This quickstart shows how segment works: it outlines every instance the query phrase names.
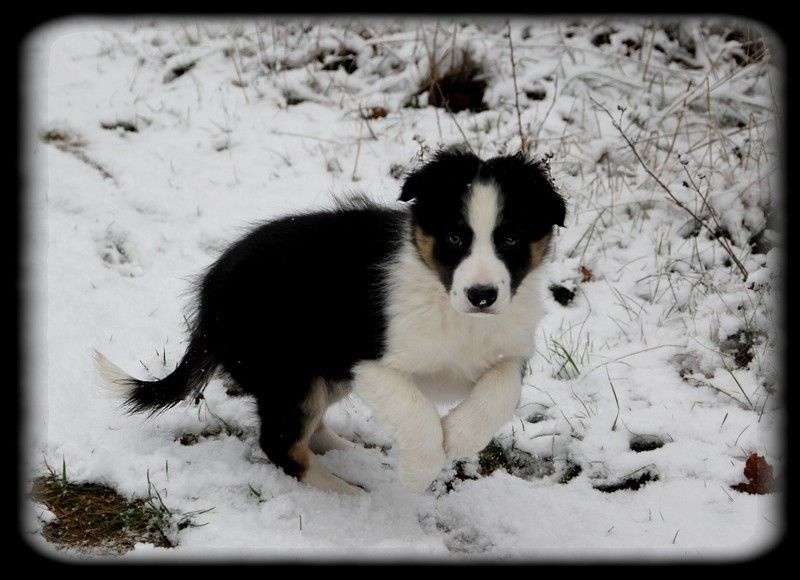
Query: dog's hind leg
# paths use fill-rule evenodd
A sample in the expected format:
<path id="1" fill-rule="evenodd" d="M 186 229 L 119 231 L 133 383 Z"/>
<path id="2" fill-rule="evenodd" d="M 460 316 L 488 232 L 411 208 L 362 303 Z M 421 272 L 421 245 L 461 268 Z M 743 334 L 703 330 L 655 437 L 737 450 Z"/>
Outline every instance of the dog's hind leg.
<path id="1" fill-rule="evenodd" d="M 324 385 L 319 381 L 313 381 L 306 391 L 305 397 L 296 404 L 277 404 L 278 401 L 259 398 L 258 407 L 261 420 L 260 442 L 262 449 L 269 459 L 288 474 L 303 482 L 323 490 L 346 494 L 356 494 L 362 491 L 358 488 L 351 485 L 329 472 L 311 450 L 309 443 L 312 436 L 318 429 L 327 406 L 327 398 Z"/>
<path id="2" fill-rule="evenodd" d="M 333 450 L 338 450 L 361 449 L 361 446 L 338 435 L 325 424 L 324 415 L 324 410 L 323 415 L 320 419 L 315 430 L 310 439 L 310 447 L 313 452 L 319 454 L 323 454 Z M 351 386 L 349 381 L 330 381 L 319 379 L 317 384 L 324 384 L 326 397 L 325 402 L 326 409 L 340 400 L 348 394 L 351 390 Z"/>
<path id="3" fill-rule="evenodd" d="M 361 447 L 355 443 L 348 440 L 340 436 L 333 431 L 321 420 L 316 430 L 311 437 L 309 444 L 312 451 L 318 454 L 323 454 L 333 450 L 342 450 L 357 449 Z"/>
<path id="4" fill-rule="evenodd" d="M 332 473 L 322 464 L 317 456 L 306 446 L 304 447 L 296 447 L 294 451 L 300 457 L 305 454 L 305 462 L 306 467 L 303 474 L 297 478 L 303 482 L 325 491 L 330 491 L 343 494 L 352 495 L 363 493 L 363 490 L 356 487 L 346 482 Z"/>

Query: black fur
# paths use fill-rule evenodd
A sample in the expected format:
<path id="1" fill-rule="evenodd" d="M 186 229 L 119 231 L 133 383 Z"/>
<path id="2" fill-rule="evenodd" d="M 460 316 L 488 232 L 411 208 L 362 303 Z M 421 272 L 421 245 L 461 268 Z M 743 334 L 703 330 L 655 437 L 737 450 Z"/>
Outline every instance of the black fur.
<path id="1" fill-rule="evenodd" d="M 283 367 L 295 378 L 299 373 L 311 378 L 319 376 L 334 380 L 349 379 L 352 366 L 358 361 L 378 358 L 382 353 L 385 324 L 383 294 L 380 289 L 384 274 L 382 268 L 398 245 L 403 217 L 400 211 L 364 204 L 344 210 L 310 213 L 286 217 L 263 225 L 234 244 L 207 272 L 200 287 L 198 326 L 204 330 L 210 348 L 227 372 L 251 393 L 268 387 L 261 385 L 246 387 L 243 383 L 263 382 Z"/>
<path id="2" fill-rule="evenodd" d="M 291 475 L 302 475 L 304 466 L 292 455 L 292 446 L 304 436 L 308 416 L 304 405 L 314 380 L 321 377 L 329 381 L 350 380 L 352 367 L 360 361 L 379 359 L 383 353 L 387 322 L 384 285 L 387 267 L 404 238 L 410 239 L 417 224 L 435 239 L 434 257 L 442 266 L 444 284 L 448 286 L 447 276 L 468 251 L 470 233 L 463 213 L 465 193 L 472 180 L 494 180 L 503 192 L 507 222 L 496 231 L 497 245 L 511 232 L 527 242 L 544 236 L 564 219 L 564 204 L 539 166 L 519 156 L 494 158 L 484 162 L 472 154 L 447 149 L 407 178 L 399 200 L 414 201 L 409 212 L 385 208 L 360 200 L 334 210 L 292 215 L 259 226 L 228 248 L 200 279 L 197 289 L 197 309 L 192 323 L 190 345 L 176 370 L 160 381 L 131 381 L 135 389 L 127 402 L 131 412 L 156 412 L 171 407 L 191 395 L 198 395 L 219 366 L 229 374 L 243 391 L 255 396 L 261 423 L 260 443 L 267 456 Z M 525 268 L 525 257 L 508 250 L 502 257 L 514 272 Z M 442 240 L 455 231 L 463 236 L 463 246 L 449 246 Z"/>
<path id="3" fill-rule="evenodd" d="M 152 416 L 171 408 L 188 397 L 199 395 L 213 375 L 219 364 L 215 356 L 210 352 L 202 330 L 197 329 L 192 335 L 190 344 L 177 368 L 165 378 L 155 381 L 145 381 L 131 378 L 125 380 L 126 385 L 132 388 L 131 395 L 123 402 L 130 413 L 147 412 Z"/>

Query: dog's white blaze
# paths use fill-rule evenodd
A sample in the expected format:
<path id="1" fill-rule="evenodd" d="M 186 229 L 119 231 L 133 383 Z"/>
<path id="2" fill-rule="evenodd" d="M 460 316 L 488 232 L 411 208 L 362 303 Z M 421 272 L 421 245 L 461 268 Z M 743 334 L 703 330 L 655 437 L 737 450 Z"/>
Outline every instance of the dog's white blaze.
<path id="1" fill-rule="evenodd" d="M 502 311 L 511 300 L 510 275 L 505 265 L 498 257 L 494 248 L 493 235 L 502 209 L 499 195 L 495 186 L 490 183 L 477 183 L 472 186 L 471 193 L 467 201 L 467 221 L 473 233 L 473 238 L 470 253 L 459 265 L 454 272 L 450 295 L 451 302 L 454 308 L 461 312 L 470 313 L 474 308 L 467 298 L 466 290 L 473 286 L 492 286 L 497 288 L 498 296 L 494 305 L 485 312 L 489 314 L 496 314 Z"/>

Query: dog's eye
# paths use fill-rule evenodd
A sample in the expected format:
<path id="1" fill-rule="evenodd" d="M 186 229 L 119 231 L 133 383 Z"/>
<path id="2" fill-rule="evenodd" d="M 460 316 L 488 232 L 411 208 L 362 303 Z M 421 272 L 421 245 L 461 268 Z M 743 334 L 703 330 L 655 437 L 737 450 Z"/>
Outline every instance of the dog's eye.
<path id="1" fill-rule="evenodd" d="M 519 243 L 519 238 L 512 235 L 508 235 L 503 238 L 501 243 L 504 248 L 509 249 L 516 247 Z"/>
<path id="2" fill-rule="evenodd" d="M 459 247 L 462 245 L 463 241 L 460 235 L 455 233 L 448 234 L 446 239 L 448 244 L 453 247 Z"/>

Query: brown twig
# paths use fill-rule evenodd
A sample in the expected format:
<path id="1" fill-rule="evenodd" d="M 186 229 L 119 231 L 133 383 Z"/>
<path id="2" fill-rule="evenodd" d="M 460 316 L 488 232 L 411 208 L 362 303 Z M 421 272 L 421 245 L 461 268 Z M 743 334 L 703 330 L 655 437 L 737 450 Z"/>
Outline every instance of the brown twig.
<path id="1" fill-rule="evenodd" d="M 646 61 L 644 67 L 642 78 L 643 83 L 646 79 L 647 73 L 649 68 L 652 55 L 653 49 L 655 45 L 655 40 L 656 28 L 655 23 L 651 23 L 651 33 L 650 44 Z"/>
<path id="2" fill-rule="evenodd" d="M 440 86 L 436 83 L 435 87 L 438 91 L 441 99 L 445 106 L 444 108 L 451 118 L 462 137 L 464 143 L 470 151 L 471 153 L 476 154 L 475 150 L 470 143 L 465 133 L 462 128 L 458 122 L 445 97 L 442 91 Z"/>
<path id="3" fill-rule="evenodd" d="M 686 108 L 684 102 L 684 106 L 681 110 L 678 116 L 676 127 L 671 140 L 670 145 L 665 157 L 664 162 L 661 167 L 659 173 L 660 174 L 666 166 L 674 148 L 684 115 Z M 686 92 L 688 93 L 691 89 L 692 85 L 691 79 L 688 84 Z"/>
<path id="4" fill-rule="evenodd" d="M 357 147 L 355 157 L 354 165 L 351 177 L 351 181 L 356 182 L 358 178 L 356 173 L 360 154 L 362 138 L 362 126 L 365 121 L 362 118 L 362 125 L 359 125 L 359 136 L 357 142 Z"/>
<path id="5" fill-rule="evenodd" d="M 699 188 L 692 177 L 686 166 L 684 164 L 683 168 L 691 185 L 693 190 L 699 195 L 708 211 L 717 229 L 717 233 L 716 238 L 725 249 L 728 254 L 735 260 L 737 259 L 733 256 L 733 252 L 728 241 L 721 233 L 723 229 L 717 218 L 716 212 L 712 205 L 709 203 L 707 195 L 704 195 Z M 741 269 L 745 269 L 743 265 L 739 264 Z M 746 269 L 744 273 L 746 278 Z"/>
<path id="6" fill-rule="evenodd" d="M 554 79 L 553 98 L 549 107 L 541 121 L 537 123 L 538 126 L 533 141 L 538 146 L 541 131 L 546 121 L 549 117 L 553 109 L 557 99 L 558 93 L 558 79 L 557 75 Z"/>
<path id="7" fill-rule="evenodd" d="M 234 39 L 234 46 L 235 50 L 231 57 L 237 77 L 237 84 L 242 90 L 246 103 L 249 104 L 250 103 L 249 98 L 247 94 L 246 88 L 246 84 L 243 80 L 241 75 L 239 63 L 238 65 L 236 58 L 238 56 L 241 61 L 241 56 L 239 50 L 238 44 L 238 40 Z"/>
<path id="8" fill-rule="evenodd" d="M 524 153 L 528 153 L 528 142 L 524 134 L 521 117 L 521 113 L 519 103 L 519 92 L 517 83 L 516 68 L 514 56 L 514 49 L 512 39 L 512 34 L 509 19 L 507 21 L 508 38 L 509 42 L 512 73 L 515 101 L 515 107 L 517 116 L 520 141 L 520 150 Z"/>

